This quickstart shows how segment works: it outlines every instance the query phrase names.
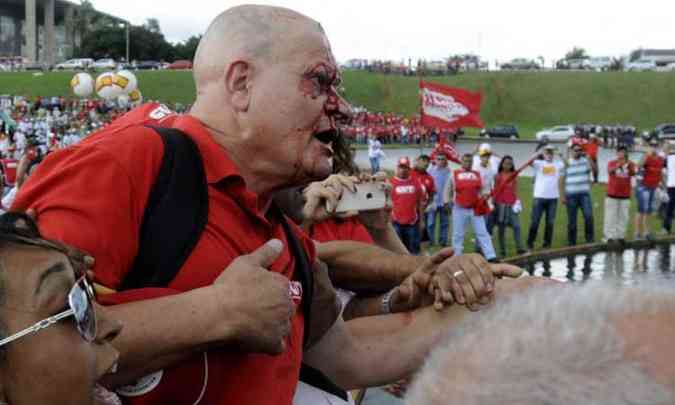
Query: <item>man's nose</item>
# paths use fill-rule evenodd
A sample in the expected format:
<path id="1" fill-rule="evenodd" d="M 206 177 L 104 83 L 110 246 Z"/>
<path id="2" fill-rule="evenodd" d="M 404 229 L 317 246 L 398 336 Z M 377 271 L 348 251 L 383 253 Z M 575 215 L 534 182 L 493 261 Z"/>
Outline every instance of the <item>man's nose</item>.
<path id="1" fill-rule="evenodd" d="M 353 118 L 353 108 L 345 99 L 335 92 L 329 96 L 325 106 L 325 111 L 328 117 L 337 124 L 346 125 L 350 124 Z"/>

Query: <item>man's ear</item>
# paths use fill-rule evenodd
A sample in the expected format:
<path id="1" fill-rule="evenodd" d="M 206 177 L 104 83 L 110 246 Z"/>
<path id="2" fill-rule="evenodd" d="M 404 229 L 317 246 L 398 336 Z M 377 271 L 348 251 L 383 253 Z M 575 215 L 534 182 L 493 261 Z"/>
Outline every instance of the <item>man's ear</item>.
<path id="1" fill-rule="evenodd" d="M 226 90 L 232 104 L 236 111 L 243 112 L 247 111 L 249 107 L 251 98 L 250 83 L 252 76 L 252 67 L 248 62 L 242 61 L 236 61 L 228 65 L 227 70 L 225 73 L 225 82 Z"/>

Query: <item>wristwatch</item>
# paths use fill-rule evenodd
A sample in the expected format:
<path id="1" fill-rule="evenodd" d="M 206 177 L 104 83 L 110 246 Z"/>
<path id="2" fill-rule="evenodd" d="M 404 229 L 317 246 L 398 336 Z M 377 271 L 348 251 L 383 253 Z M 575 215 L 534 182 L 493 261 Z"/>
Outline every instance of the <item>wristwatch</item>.
<path id="1" fill-rule="evenodd" d="M 391 298 L 395 290 L 396 289 L 391 289 L 390 291 L 385 294 L 382 298 L 381 303 L 381 314 L 391 314 L 391 308 L 390 301 L 391 303 Z"/>

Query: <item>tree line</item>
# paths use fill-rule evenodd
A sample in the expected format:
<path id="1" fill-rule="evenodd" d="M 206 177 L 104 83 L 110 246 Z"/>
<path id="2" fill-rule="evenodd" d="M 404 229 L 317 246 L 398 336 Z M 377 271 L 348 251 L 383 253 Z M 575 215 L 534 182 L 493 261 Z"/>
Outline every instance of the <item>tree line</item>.
<path id="1" fill-rule="evenodd" d="M 126 58 L 126 23 L 121 23 L 110 16 L 97 12 L 89 0 L 82 0 L 73 21 L 73 28 L 76 38 L 76 46 L 73 53 L 73 58 L 112 58 L 116 60 L 122 60 Z M 129 61 L 138 60 L 172 61 L 183 59 L 192 60 L 200 39 L 202 35 L 194 35 L 185 41 L 177 43 L 171 43 L 166 40 L 160 28 L 159 21 L 155 18 L 150 18 L 142 25 L 129 25 Z"/>

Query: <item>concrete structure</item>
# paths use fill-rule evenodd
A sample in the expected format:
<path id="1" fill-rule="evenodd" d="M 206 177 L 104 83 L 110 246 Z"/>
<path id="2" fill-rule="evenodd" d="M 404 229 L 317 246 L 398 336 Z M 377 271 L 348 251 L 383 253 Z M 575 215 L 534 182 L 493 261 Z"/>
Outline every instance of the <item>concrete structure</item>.
<path id="1" fill-rule="evenodd" d="M 0 0 L 0 60 L 8 58 L 21 58 L 25 61 L 31 63 L 37 62 L 52 65 L 72 57 L 74 49 L 79 45 L 80 39 L 75 29 L 75 20 L 79 7 L 76 3 L 65 0 Z M 124 20 L 111 16 L 107 16 L 118 22 L 124 22 Z"/>

